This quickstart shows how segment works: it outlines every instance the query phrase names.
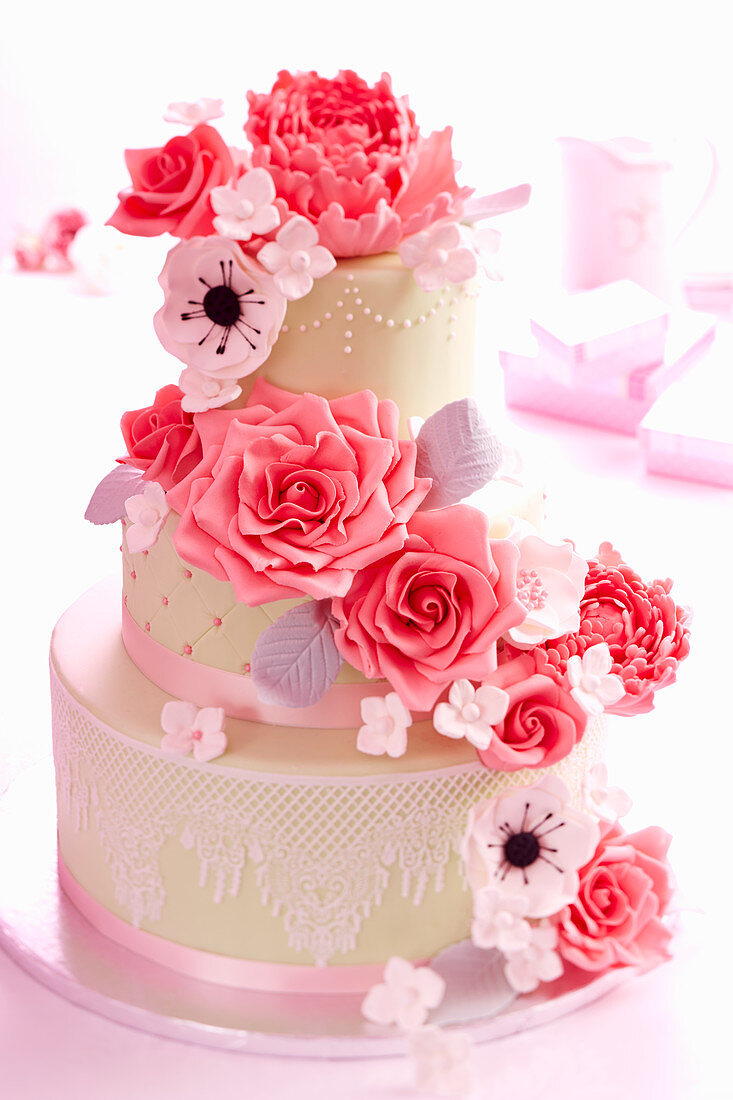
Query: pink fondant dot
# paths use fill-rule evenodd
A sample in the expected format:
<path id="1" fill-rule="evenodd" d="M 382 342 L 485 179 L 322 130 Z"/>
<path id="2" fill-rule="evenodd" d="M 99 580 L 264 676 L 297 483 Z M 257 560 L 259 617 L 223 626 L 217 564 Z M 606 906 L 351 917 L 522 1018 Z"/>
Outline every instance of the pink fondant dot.
<path id="1" fill-rule="evenodd" d="M 352 350 L 351 346 L 347 344 L 344 348 L 344 353 L 348 355 L 349 354 L 351 354 Z"/>
<path id="2" fill-rule="evenodd" d="M 136 579 L 136 572 L 133 568 L 133 570 L 131 570 L 130 575 L 131 579 L 134 580 Z"/>
<path id="3" fill-rule="evenodd" d="M 377 323 L 381 323 L 383 318 L 381 314 L 376 314 L 374 318 L 375 322 Z"/>
<path id="4" fill-rule="evenodd" d="M 301 324 L 299 327 L 299 331 L 302 333 L 307 331 L 307 327 L 306 324 Z"/>
<path id="5" fill-rule="evenodd" d="M 351 293 L 351 289 L 350 287 L 346 287 L 344 290 L 345 295 L 346 294 L 350 294 Z"/>
<path id="6" fill-rule="evenodd" d="M 127 594 L 124 594 L 123 598 L 123 602 L 126 607 L 127 605 Z"/>
<path id="7" fill-rule="evenodd" d="M 213 625 L 217 627 L 222 625 L 222 619 L 219 617 L 215 617 L 213 621 Z"/>
<path id="8" fill-rule="evenodd" d="M 183 653 L 186 655 L 191 655 L 192 653 L 192 648 L 189 644 L 185 644 L 183 648 Z"/>
<path id="9" fill-rule="evenodd" d="M 168 600 L 167 596 L 163 596 L 162 599 L 162 604 L 165 606 L 167 606 L 169 601 Z"/>
<path id="10" fill-rule="evenodd" d="M 123 550 L 123 546 L 121 544 L 119 547 L 120 552 L 124 551 Z"/>
<path id="11" fill-rule="evenodd" d="M 418 319 L 419 324 L 425 324 L 426 320 L 426 319 L 425 315 L 420 315 Z"/>
<path id="12" fill-rule="evenodd" d="M 251 670 L 251 664 L 248 662 L 244 664 L 243 668 L 245 673 L 249 674 Z"/>
<path id="13" fill-rule="evenodd" d="M 360 298 L 356 298 L 355 300 L 355 304 L 358 305 L 362 305 L 362 299 Z"/>
<path id="14" fill-rule="evenodd" d="M 369 316 L 371 313 L 371 308 L 367 306 L 368 307 L 364 307 L 363 312 L 365 316 Z"/>
<path id="15" fill-rule="evenodd" d="M 326 312 L 325 315 L 325 319 L 328 320 L 332 319 L 332 313 L 330 312 Z"/>
<path id="16" fill-rule="evenodd" d="M 346 315 L 346 320 L 349 322 L 353 321 L 354 317 L 353 313 L 349 313 L 347 314 Z"/>
<path id="17" fill-rule="evenodd" d="M 148 633 L 150 630 L 151 626 L 150 622 L 146 622 L 145 625 L 145 629 Z"/>
<path id="18" fill-rule="evenodd" d="M 146 549 L 142 551 L 144 557 L 149 555 L 149 551 L 150 550 Z"/>
<path id="19" fill-rule="evenodd" d="M 403 322 L 403 329 L 407 329 L 411 328 L 412 323 L 410 319 L 405 319 Z"/>
<path id="20" fill-rule="evenodd" d="M 289 330 L 289 328 L 287 324 L 283 324 L 281 328 L 281 332 L 282 334 L 286 334 Z"/>
<path id="21" fill-rule="evenodd" d="M 125 518 L 122 518 L 121 521 L 122 526 L 125 527 L 127 524 L 127 522 Z"/>
<path id="22" fill-rule="evenodd" d="M 318 330 L 321 326 L 321 321 L 316 319 L 313 323 L 313 328 Z"/>
<path id="23" fill-rule="evenodd" d="M 355 277 L 353 273 L 349 273 L 348 275 L 347 273 L 347 280 L 351 282 L 353 282 Z M 247 668 L 250 666 L 246 666 Z"/>
<path id="24" fill-rule="evenodd" d="M 353 334 L 351 330 L 346 330 L 344 333 L 344 337 L 347 339 L 351 339 Z"/>
<path id="25" fill-rule="evenodd" d="M 336 303 L 337 308 L 342 308 L 344 304 L 342 300 L 338 300 Z"/>
<path id="26" fill-rule="evenodd" d="M 184 572 L 184 576 L 187 580 L 192 578 L 192 573 L 190 570 L 186 569 Z"/>
<path id="27" fill-rule="evenodd" d="M 390 318 L 386 320 L 386 326 L 390 328 L 394 326 L 394 320 Z"/>

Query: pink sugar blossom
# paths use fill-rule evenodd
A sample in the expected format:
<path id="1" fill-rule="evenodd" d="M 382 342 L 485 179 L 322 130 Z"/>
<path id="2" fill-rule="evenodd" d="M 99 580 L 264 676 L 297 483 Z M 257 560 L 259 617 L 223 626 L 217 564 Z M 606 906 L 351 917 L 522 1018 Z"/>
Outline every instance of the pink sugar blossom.
<path id="1" fill-rule="evenodd" d="M 265 235 L 280 225 L 280 213 L 274 202 L 276 195 L 271 176 L 263 167 L 248 170 L 234 183 L 214 188 L 211 193 L 210 202 L 217 216 L 212 222 L 217 234 L 240 241 L 247 241 L 254 235 Z"/>
<path id="2" fill-rule="evenodd" d="M 411 1056 L 415 1073 L 415 1087 L 422 1093 L 443 1097 L 458 1097 L 467 1095 L 472 1089 L 473 1076 L 470 1063 L 471 1039 L 467 1033 L 450 1030 L 430 1025 L 412 1031 L 408 1036 L 408 1049 Z"/>
<path id="3" fill-rule="evenodd" d="M 476 253 L 464 243 L 459 224 L 452 222 L 438 222 L 418 234 L 404 239 L 399 248 L 400 257 L 406 266 L 414 269 L 414 276 L 419 286 L 426 291 L 437 291 L 447 284 L 460 285 L 474 277 L 479 269 Z"/>
<path id="4" fill-rule="evenodd" d="M 193 704 L 182 701 L 170 701 L 164 705 L 161 715 L 161 725 L 166 735 L 161 742 L 161 748 L 166 753 L 185 756 L 192 752 L 196 762 L 207 762 L 223 754 L 227 747 L 227 738 L 223 728 L 226 714 L 222 708 L 207 707 L 200 710 Z"/>
<path id="5" fill-rule="evenodd" d="M 359 730 L 357 741 L 357 750 L 372 755 L 381 755 L 385 753 L 393 758 L 404 755 L 407 747 L 407 730 L 412 724 L 412 717 L 395 692 L 382 696 L 366 696 L 361 702 L 361 715 L 363 723 Z"/>
<path id="6" fill-rule="evenodd" d="M 166 494 L 161 485 L 155 482 L 147 481 L 144 486 L 142 493 L 129 498 L 124 502 L 127 518 L 125 533 L 128 550 L 132 553 L 137 553 L 152 547 L 156 541 L 170 508 L 166 499 Z"/>
<path id="7" fill-rule="evenodd" d="M 578 629 L 580 625 L 579 607 L 588 570 L 588 563 L 574 551 L 570 542 L 552 543 L 536 534 L 529 526 L 515 525 L 515 529 L 510 536 L 518 545 L 520 556 L 518 571 L 518 598 L 525 608 L 525 621 L 507 631 L 507 637 L 517 649 L 529 649 L 542 642 Z"/>
<path id="8" fill-rule="evenodd" d="M 258 261 L 273 274 L 276 287 L 288 300 L 293 301 L 303 297 L 312 289 L 314 279 L 324 276 L 335 268 L 336 261 L 331 253 L 319 243 L 318 231 L 305 217 L 294 216 L 278 232 L 275 240 L 264 244 L 257 255 Z"/>
<path id="9" fill-rule="evenodd" d="M 585 773 L 583 780 L 583 793 L 585 809 L 606 824 L 613 825 L 622 817 L 628 813 L 632 807 L 632 800 L 626 792 L 618 787 L 609 787 L 608 782 L 608 772 L 606 764 L 600 763 L 595 765 Z"/>
<path id="10" fill-rule="evenodd" d="M 475 892 L 471 939 L 476 946 L 486 949 L 496 948 L 503 953 L 519 951 L 528 946 L 532 938 L 531 926 L 525 918 L 528 908 L 528 898 L 523 895 L 510 895 L 491 886 L 487 886 Z"/>
<path id="11" fill-rule="evenodd" d="M 445 990 L 445 982 L 441 976 L 427 967 L 416 967 L 402 957 L 392 957 L 384 967 L 383 982 L 371 987 L 362 1004 L 362 1012 L 366 1019 L 382 1025 L 394 1024 L 406 1030 L 417 1028 L 424 1024 L 430 1010 L 436 1008 L 442 1000 Z"/>
<path id="12" fill-rule="evenodd" d="M 618 702 L 626 694 L 621 678 L 611 673 L 613 663 L 607 643 L 599 643 L 586 649 L 582 656 L 575 654 L 567 660 L 567 677 L 571 687 L 571 695 L 580 706 L 591 716 L 597 716 L 603 713 L 605 708 Z"/>
<path id="13" fill-rule="evenodd" d="M 229 379 L 216 377 L 189 366 L 182 372 L 179 379 L 179 385 L 182 392 L 181 407 L 185 413 L 199 413 L 212 409 L 220 408 L 235 400 L 242 392 L 241 386 Z"/>
<path id="14" fill-rule="evenodd" d="M 528 993 L 534 991 L 541 982 L 550 982 L 560 978 L 564 969 L 562 959 L 557 949 L 558 943 L 557 927 L 545 920 L 531 927 L 530 941 L 518 950 L 506 953 L 506 964 L 504 970 L 507 981 L 517 993 Z"/>
<path id="15" fill-rule="evenodd" d="M 178 101 L 169 104 L 163 116 L 164 121 L 184 124 L 192 127 L 222 117 L 224 113 L 223 108 L 223 100 L 206 97 L 203 97 L 194 102 Z"/>
<path id="16" fill-rule="evenodd" d="M 488 748 L 493 736 L 493 725 L 501 721 L 505 715 L 509 704 L 509 695 L 500 689 L 487 684 L 475 689 L 469 680 L 463 679 L 454 682 L 451 686 L 447 702 L 437 703 L 433 715 L 433 724 L 438 733 L 455 739 L 464 738 L 477 748 L 484 750 Z"/>

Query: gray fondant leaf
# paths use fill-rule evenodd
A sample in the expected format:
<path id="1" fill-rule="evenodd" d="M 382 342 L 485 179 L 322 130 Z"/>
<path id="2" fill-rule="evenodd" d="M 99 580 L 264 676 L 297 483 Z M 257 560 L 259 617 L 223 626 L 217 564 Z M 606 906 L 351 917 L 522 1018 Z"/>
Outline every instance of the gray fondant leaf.
<path id="1" fill-rule="evenodd" d="M 463 398 L 446 405 L 427 419 L 420 430 L 417 440 L 416 476 L 433 478 L 433 486 L 421 506 L 424 510 L 440 508 L 459 502 L 481 488 L 493 478 L 498 470 L 502 459 L 501 441 L 492 433 L 474 398 Z"/>
<path id="2" fill-rule="evenodd" d="M 93 494 L 85 512 L 85 519 L 96 525 L 113 523 L 125 517 L 125 501 L 136 494 L 142 480 L 142 471 L 125 464 L 118 464 L 98 485 Z"/>
<path id="3" fill-rule="evenodd" d="M 308 707 L 319 701 L 338 675 L 343 661 L 334 641 L 335 622 L 331 614 L 331 600 L 308 601 L 292 609 L 279 618 L 258 637 L 251 658 L 251 673 L 260 700 L 265 704 L 292 707 Z"/>

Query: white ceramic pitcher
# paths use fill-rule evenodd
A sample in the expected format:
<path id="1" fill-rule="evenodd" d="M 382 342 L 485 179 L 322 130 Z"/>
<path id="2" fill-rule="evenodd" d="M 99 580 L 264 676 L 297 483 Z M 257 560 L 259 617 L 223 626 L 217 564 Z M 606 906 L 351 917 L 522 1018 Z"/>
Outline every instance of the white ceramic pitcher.
<path id="1" fill-rule="evenodd" d="M 563 283 L 570 290 L 588 289 L 622 278 L 629 278 L 663 298 L 669 298 L 672 290 L 670 271 L 670 241 L 678 238 L 697 216 L 709 198 L 716 182 L 718 163 L 715 148 L 707 141 L 711 163 L 703 192 L 695 207 L 675 233 L 670 232 L 665 209 L 664 179 L 672 164 L 652 143 L 629 137 L 595 141 L 574 137 L 559 138 L 562 155 L 564 195 Z"/>

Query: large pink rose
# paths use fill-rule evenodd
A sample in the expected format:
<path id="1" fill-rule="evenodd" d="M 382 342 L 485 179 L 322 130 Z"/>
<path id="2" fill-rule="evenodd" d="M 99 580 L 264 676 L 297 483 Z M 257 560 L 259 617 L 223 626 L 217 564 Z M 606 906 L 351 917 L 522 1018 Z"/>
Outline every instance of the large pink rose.
<path id="1" fill-rule="evenodd" d="M 174 137 L 161 148 L 135 149 L 125 151 L 126 164 L 131 177 L 131 186 L 119 193 L 119 206 L 106 223 L 129 235 L 153 236 L 168 232 L 182 239 L 213 233 L 213 213 L 209 199 L 212 188 L 228 183 L 235 172 L 230 150 L 215 129 L 206 125 L 197 125 L 189 134 Z"/>
<path id="2" fill-rule="evenodd" d="M 493 727 L 494 733 L 489 748 L 477 754 L 487 767 L 503 771 L 515 771 L 526 767 L 533 768 L 547 767 L 564 758 L 582 738 L 587 724 L 587 714 L 574 700 L 565 686 L 561 686 L 553 678 L 537 673 L 534 658 L 529 654 L 524 654 L 502 665 L 484 681 L 505 691 L 509 696 L 509 706 L 504 719 Z"/>
<path id="3" fill-rule="evenodd" d="M 246 409 L 231 411 L 215 410 L 193 416 L 202 439 L 203 459 L 197 468 L 167 495 L 168 504 L 182 515 L 173 539 L 181 558 L 234 585 L 236 599 L 251 606 L 288 597 L 308 595 L 323 598 L 346 593 L 356 572 L 400 548 L 407 537 L 406 523 L 429 491 L 430 480 L 415 478 L 415 443 L 398 439 L 398 410 L 392 401 L 380 401 L 368 390 L 330 401 L 312 394 L 296 395 L 274 387 L 260 378 L 255 384 Z"/>
<path id="4" fill-rule="evenodd" d="M 352 71 L 340 71 L 334 79 L 324 79 L 314 72 L 281 72 L 269 94 L 248 93 L 249 115 L 245 130 L 254 148 L 252 164 L 269 168 L 279 196 L 286 200 L 291 210 L 305 215 L 318 226 L 320 242 L 336 256 L 364 255 L 394 249 L 404 235 L 415 233 L 440 218 L 460 215 L 471 189 L 461 189 L 456 182 L 450 128 L 422 137 L 406 98 L 395 97 L 386 73 L 372 88 Z"/>
<path id="5" fill-rule="evenodd" d="M 158 482 L 166 491 L 181 481 L 199 464 L 202 458 L 201 442 L 191 414 L 181 409 L 182 391 L 176 385 L 169 385 L 157 391 L 153 405 L 124 413 L 121 422 L 121 428 L 128 454 L 119 461 L 142 470 L 144 479 Z"/>
<path id="6" fill-rule="evenodd" d="M 340 624 L 336 632 L 336 642 L 344 658 L 371 678 L 386 677 L 408 708 L 427 711 L 450 683 L 461 678 L 483 680 L 496 666 L 496 640 L 510 627 L 522 621 L 525 611 L 516 596 L 517 547 L 507 540 L 490 540 L 486 515 L 467 505 L 454 506 L 415 514 L 408 526 L 409 537 L 402 548 L 358 573 L 345 597 L 334 600 L 333 610 Z"/>
<path id="7" fill-rule="evenodd" d="M 670 594 L 672 584 L 670 580 L 658 580 L 646 585 L 634 570 L 625 564 L 610 566 L 591 560 L 580 605 L 580 627 L 578 631 L 544 643 L 533 651 L 541 671 L 560 680 L 564 675 L 569 657 L 575 654 L 582 655 L 591 646 L 603 642 L 608 644 L 613 662 L 611 672 L 622 679 L 626 693 L 619 702 L 606 708 L 611 714 L 632 715 L 653 710 L 655 691 L 675 681 L 678 665 L 689 653 L 689 613 L 676 605 Z M 513 654 L 510 645 L 506 653 Z"/>
<path id="8" fill-rule="evenodd" d="M 565 959 L 583 969 L 594 971 L 616 966 L 635 965 L 652 965 L 668 957 L 671 932 L 660 919 L 666 913 L 673 891 L 673 879 L 666 855 L 672 838 L 659 827 L 650 827 L 633 834 L 625 834 L 617 823 L 604 834 L 592 859 L 580 872 L 580 884 L 577 898 L 555 917 L 559 935 L 558 950 Z"/>

